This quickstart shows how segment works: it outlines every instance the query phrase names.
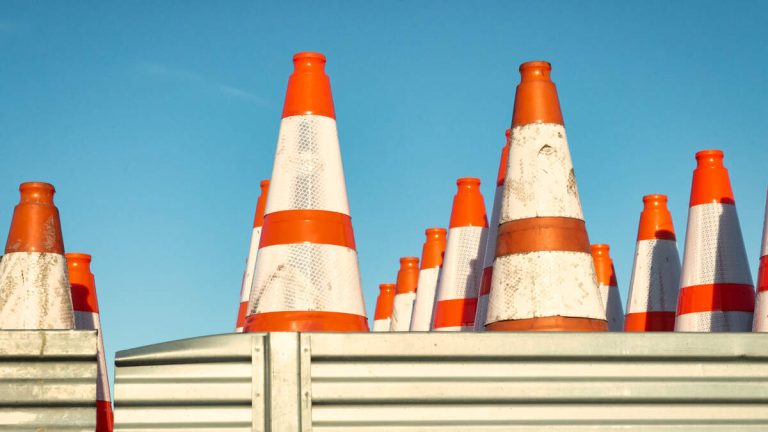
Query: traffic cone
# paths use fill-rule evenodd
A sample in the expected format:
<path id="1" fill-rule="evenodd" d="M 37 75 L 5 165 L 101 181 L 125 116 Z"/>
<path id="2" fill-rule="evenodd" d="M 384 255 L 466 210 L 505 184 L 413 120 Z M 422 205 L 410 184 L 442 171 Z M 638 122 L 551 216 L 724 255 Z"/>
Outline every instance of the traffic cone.
<path id="1" fill-rule="evenodd" d="M 482 274 L 483 253 L 486 245 L 488 226 L 484 201 L 480 189 L 480 180 L 476 178 L 461 178 L 457 180 L 458 191 L 454 198 L 444 259 L 444 265 L 440 272 L 432 330 L 445 331 L 473 331 L 479 291 Z"/>
<path id="2" fill-rule="evenodd" d="M 484 266 L 481 281 L 480 293 L 478 299 L 477 313 L 475 319 L 475 331 L 484 331 L 488 307 L 488 298 L 490 291 L 492 277 L 493 263 L 495 258 L 496 240 L 497 237 L 503 191 L 504 180 L 506 176 L 511 129 L 506 129 L 506 142 L 502 149 L 500 164 L 498 172 L 492 212 L 483 262 Z"/>
<path id="3" fill-rule="evenodd" d="M 269 187 L 270 180 L 261 180 L 260 185 L 261 193 L 258 199 L 254 219 L 251 239 L 249 249 L 249 253 L 246 262 L 246 266 L 241 287 L 241 296 L 236 325 L 236 332 L 243 332 L 243 326 L 245 322 L 247 308 L 250 296 L 251 288 L 261 234 L 264 217 L 264 213 Z"/>
<path id="4" fill-rule="evenodd" d="M 675 331 L 700 332 L 725 332 L 750 331 L 752 327 L 755 294 L 728 174 L 723 164 L 723 152 L 719 150 L 705 150 L 696 153 L 697 167 L 694 171 L 679 296 L 675 325 Z"/>
<path id="5" fill-rule="evenodd" d="M 294 56 L 294 72 L 289 79 L 269 192 L 244 331 L 249 332 L 278 331 L 368 331 L 356 250 L 345 185 L 329 78 L 324 71 L 326 58 L 320 53 L 299 53 Z"/>
<path id="6" fill-rule="evenodd" d="M 379 288 L 380 292 L 377 300 L 374 318 L 373 332 L 389 332 L 391 326 L 395 294 L 395 284 L 391 284 L 380 284 Z"/>
<path id="7" fill-rule="evenodd" d="M 391 331 L 395 331 L 400 332 L 405 331 L 409 331 L 414 304 L 418 287 L 419 269 L 419 259 L 416 257 L 404 257 L 400 259 L 400 268 L 397 275 L 396 293 L 394 300 L 394 307 L 392 315 Z"/>
<path id="8" fill-rule="evenodd" d="M 111 432 L 113 428 L 113 413 L 110 395 L 108 374 L 106 366 L 106 360 L 99 314 L 99 309 L 94 276 L 90 269 L 91 256 L 83 253 L 67 253 L 66 257 L 74 312 L 75 328 L 79 330 L 97 330 L 99 339 L 98 352 L 98 360 L 97 401 L 96 432 Z"/>
<path id="9" fill-rule="evenodd" d="M 768 198 L 766 204 L 766 215 L 763 232 L 763 237 L 758 275 L 758 284 L 754 317 L 753 332 L 768 332 Z"/>
<path id="10" fill-rule="evenodd" d="M 410 327 L 410 331 L 429 331 L 432 321 L 435 303 L 435 298 L 438 281 L 439 272 L 442 266 L 444 253 L 446 244 L 446 237 L 447 231 L 443 228 L 429 228 L 425 230 L 426 238 L 422 252 L 421 265 L 418 277 L 416 297 Z"/>
<path id="11" fill-rule="evenodd" d="M 625 318 L 625 331 L 673 331 L 680 279 L 681 266 L 671 214 L 667 208 L 667 196 L 656 194 L 643 196 L 644 208 L 640 217 L 635 256 L 627 303 L 627 314 Z"/>
<path id="12" fill-rule="evenodd" d="M 608 326 L 608 331 L 617 332 L 623 331 L 624 316 L 613 262 L 609 252 L 611 248 L 606 244 L 592 244 L 591 249 L 598 285 L 606 315 Z"/>
<path id="13" fill-rule="evenodd" d="M 21 183 L 19 188 L 21 195 L 20 202 L 15 208 L 10 228 L 4 257 L 0 265 L 0 329 L 74 329 L 74 321 L 59 214 L 53 202 L 55 190 L 52 184 L 37 182 Z"/>
<path id="14" fill-rule="evenodd" d="M 512 126 L 507 176 L 505 180 L 492 280 L 486 329 L 497 331 L 545 330 L 564 331 L 607 331 L 606 318 L 597 284 L 586 230 L 555 85 L 550 78 L 551 65 L 541 60 L 520 65 L 521 81 L 517 88 Z"/>

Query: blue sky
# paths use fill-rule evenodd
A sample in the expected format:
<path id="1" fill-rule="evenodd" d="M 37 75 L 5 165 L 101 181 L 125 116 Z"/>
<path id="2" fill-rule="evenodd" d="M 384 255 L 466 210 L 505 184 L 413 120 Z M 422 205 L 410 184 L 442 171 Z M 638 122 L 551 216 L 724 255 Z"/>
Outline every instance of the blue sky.
<path id="1" fill-rule="evenodd" d="M 624 303 L 630 275 L 642 194 L 668 193 L 680 247 L 683 243 L 695 151 L 708 148 L 724 149 L 753 273 L 757 270 L 766 189 L 768 66 L 768 2 L 482 2 L 434 1 L 412 2 L 201 2 L 36 2 L 0 1 L 0 229 L 7 229 L 21 181 L 49 181 L 57 187 L 66 250 L 92 253 L 108 352 L 169 340 L 233 330 L 259 180 L 270 177 L 284 94 L 295 51 L 320 51 L 327 55 L 366 301 L 371 316 L 379 282 L 394 281 L 400 256 L 419 255 L 425 227 L 447 225 L 456 177 L 480 176 L 486 202 L 490 208 L 504 131 L 509 126 L 520 62 L 542 58 L 553 64 L 590 239 L 611 244 Z"/>

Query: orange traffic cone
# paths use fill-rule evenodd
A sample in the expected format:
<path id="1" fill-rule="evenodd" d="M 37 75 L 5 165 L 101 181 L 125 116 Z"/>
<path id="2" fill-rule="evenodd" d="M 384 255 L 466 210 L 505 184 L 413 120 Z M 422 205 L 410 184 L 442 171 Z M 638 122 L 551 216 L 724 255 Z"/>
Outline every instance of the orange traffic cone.
<path id="1" fill-rule="evenodd" d="M 591 246 L 591 251 L 594 263 L 597 280 L 608 324 L 608 331 L 617 332 L 623 331 L 623 324 L 624 318 L 614 265 L 609 253 L 610 249 L 609 245 L 605 244 L 595 244 Z"/>
<path id="2" fill-rule="evenodd" d="M 597 283 L 556 88 L 550 77 L 551 66 L 548 62 L 534 61 L 520 65 L 521 80 L 516 93 L 507 173 L 505 181 L 486 325 L 486 330 L 515 331 L 526 330 L 607 331 L 607 323 Z"/>
<path id="3" fill-rule="evenodd" d="M 438 281 L 439 272 L 443 262 L 443 256 L 446 244 L 446 230 L 443 228 L 429 228 L 425 230 L 426 238 L 422 252 L 421 265 L 418 277 L 416 297 L 410 327 L 410 331 L 429 331 L 431 326 L 435 302 L 435 297 Z"/>
<path id="4" fill-rule="evenodd" d="M 368 327 L 361 286 L 356 249 L 345 185 L 329 78 L 324 71 L 326 58 L 320 53 L 299 53 L 294 56 L 294 71 L 289 80 L 264 220 L 244 331 L 250 332 L 273 331 L 367 331 Z"/>
<path id="5" fill-rule="evenodd" d="M 511 129 L 506 129 L 506 142 L 502 149 L 499 169 L 497 177 L 497 185 L 494 196 L 494 201 L 483 261 L 484 265 L 481 282 L 480 293 L 478 299 L 477 313 L 475 319 L 475 331 L 484 331 L 485 327 L 492 276 L 493 264 L 495 257 L 496 241 L 498 229 L 503 191 L 504 180 L 506 176 Z"/>
<path id="6" fill-rule="evenodd" d="M 247 308 L 250 297 L 251 288 L 261 234 L 264 217 L 264 213 L 269 186 L 269 180 L 264 180 L 260 182 L 261 193 L 258 199 L 254 219 L 251 239 L 249 249 L 249 253 L 246 262 L 246 266 L 241 287 L 241 296 L 236 325 L 236 332 L 242 332 L 245 321 Z"/>
<path id="7" fill-rule="evenodd" d="M 433 330 L 444 331 L 469 331 L 474 330 L 477 301 L 482 274 L 483 253 L 486 245 L 488 226 L 484 201 L 480 189 L 480 180 L 476 178 L 461 178 L 457 180 L 458 191 L 454 198 L 443 265 L 439 278 L 433 324 Z"/>
<path id="8" fill-rule="evenodd" d="M 377 300 L 374 318 L 373 332 L 386 332 L 390 331 L 395 295 L 395 284 L 380 284 L 380 293 Z"/>
<path id="9" fill-rule="evenodd" d="M 706 150 L 696 153 L 697 167 L 694 171 L 679 296 L 675 326 L 675 331 L 709 332 L 750 331 L 752 327 L 755 294 L 728 174 L 723 164 L 723 152 L 718 150 Z"/>
<path id="10" fill-rule="evenodd" d="M 643 196 L 644 208 L 640 217 L 635 256 L 627 303 L 627 314 L 625 318 L 625 331 L 673 331 L 678 294 L 681 268 L 671 214 L 667 208 L 667 196 L 656 194 Z"/>
<path id="11" fill-rule="evenodd" d="M 753 332 L 768 332 L 768 198 L 766 204 L 765 220 L 763 232 L 763 237 L 758 275 L 758 284 L 754 317 Z"/>
<path id="12" fill-rule="evenodd" d="M 109 383 L 104 346 L 99 314 L 99 309 L 94 277 L 90 269 L 91 256 L 83 253 L 67 253 L 66 257 L 74 312 L 75 328 L 79 330 L 97 330 L 99 339 L 98 352 L 98 360 L 97 401 L 96 432 L 111 432 L 113 428 L 113 413 L 110 395 Z"/>
<path id="13" fill-rule="evenodd" d="M 394 300 L 394 307 L 392 315 L 391 331 L 409 331 L 411 319 L 418 286 L 419 270 L 419 259 L 416 257 L 404 257 L 400 259 L 400 268 L 397 275 L 396 294 Z"/>
<path id="14" fill-rule="evenodd" d="M 74 321 L 59 214 L 53 202 L 55 190 L 52 184 L 36 182 L 20 184 L 21 199 L 14 212 L 3 259 L 0 263 L 0 329 L 74 329 Z"/>

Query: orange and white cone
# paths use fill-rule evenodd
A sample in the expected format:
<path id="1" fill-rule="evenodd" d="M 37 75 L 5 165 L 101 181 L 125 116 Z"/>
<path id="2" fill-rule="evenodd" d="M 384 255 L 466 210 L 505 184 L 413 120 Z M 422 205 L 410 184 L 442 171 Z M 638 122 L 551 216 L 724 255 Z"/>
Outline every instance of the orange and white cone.
<path id="1" fill-rule="evenodd" d="M 91 256 L 83 253 L 67 253 L 66 257 L 75 319 L 75 328 L 79 330 L 97 330 L 99 339 L 97 355 L 98 359 L 97 400 L 96 432 L 111 432 L 113 428 L 113 413 L 110 394 L 108 374 L 106 366 L 106 360 L 99 314 L 99 309 L 94 276 L 90 269 Z"/>
<path id="2" fill-rule="evenodd" d="M 591 251 L 595 268 L 596 276 L 608 324 L 608 331 L 617 332 L 623 331 L 624 316 L 613 262 L 610 256 L 610 247 L 606 244 L 592 244 Z"/>
<path id="3" fill-rule="evenodd" d="M 502 150 L 499 169 L 497 177 L 497 185 L 494 196 L 494 200 L 487 240 L 483 261 L 484 265 L 475 321 L 475 331 L 485 331 L 485 327 L 492 276 L 493 264 L 495 257 L 496 241 L 498 230 L 503 191 L 504 180 L 506 176 L 511 129 L 507 129 L 506 134 L 506 142 Z"/>
<path id="4" fill-rule="evenodd" d="M 723 164 L 723 152 L 718 150 L 707 150 L 696 153 L 697 167 L 694 171 L 679 296 L 674 331 L 693 332 L 727 332 L 750 331 L 752 327 L 755 296 L 753 284 L 727 170 Z"/>
<path id="5" fill-rule="evenodd" d="M 356 250 L 345 184 L 329 78 L 324 71 L 326 58 L 320 53 L 299 53 L 294 56 L 294 72 L 289 79 L 273 170 L 244 331 L 249 332 L 274 331 L 368 331 Z"/>
<path id="6" fill-rule="evenodd" d="M 541 330 L 546 331 L 607 331 L 605 312 L 597 284 L 586 230 L 556 88 L 550 77 L 551 66 L 548 62 L 534 61 L 520 65 L 521 80 L 516 93 L 507 173 L 505 181 L 486 325 L 486 330 L 503 331 Z"/>
<path id="7" fill-rule="evenodd" d="M 377 300 L 374 318 L 373 332 L 389 332 L 391 327 L 392 318 L 395 294 L 395 284 L 380 284 L 379 288 L 380 292 Z"/>
<path id="8" fill-rule="evenodd" d="M 644 207 L 640 218 L 633 269 L 629 290 L 624 330 L 641 332 L 650 331 L 674 331 L 674 326 L 680 279 L 681 266 L 671 214 L 667 207 L 667 199 L 665 195 L 654 194 L 643 197 Z"/>
<path id="9" fill-rule="evenodd" d="M 476 178 L 461 178 L 457 180 L 458 191 L 454 198 L 447 240 L 443 266 L 440 271 L 432 329 L 439 331 L 473 331 L 482 273 L 483 254 L 486 245 L 488 226 L 485 205 L 480 189 L 480 180 Z"/>
<path id="10" fill-rule="evenodd" d="M 52 184 L 37 182 L 21 183 L 19 188 L 21 195 L 20 202 L 15 208 L 10 228 L 4 256 L 0 264 L 0 329 L 28 329 L 32 330 L 53 329 L 74 329 L 74 319 L 59 214 L 53 202 L 55 190 Z"/>
<path id="11" fill-rule="evenodd" d="M 421 264 L 418 277 L 416 297 L 413 310 L 410 326 L 410 331 L 429 331 L 431 326 L 435 304 L 435 299 L 439 273 L 443 263 L 443 256 L 446 245 L 446 237 L 447 231 L 443 228 L 429 228 L 425 230 L 426 238 L 422 251 Z"/>
<path id="12" fill-rule="evenodd" d="M 260 184 L 261 193 L 258 199 L 254 219 L 251 239 L 249 249 L 249 253 L 246 262 L 246 266 L 241 287 L 241 296 L 236 325 L 236 332 L 243 332 L 243 326 L 245 322 L 248 303 L 250 298 L 251 286 L 255 268 L 264 217 L 264 213 L 269 187 L 269 180 L 262 180 Z"/>
<path id="13" fill-rule="evenodd" d="M 763 236 L 759 266 L 758 277 L 758 283 L 754 315 L 753 332 L 768 332 L 768 198 L 766 204 L 765 220 L 763 232 Z"/>
<path id="14" fill-rule="evenodd" d="M 400 268 L 397 275 L 396 288 L 396 292 L 394 300 L 394 307 L 392 315 L 391 331 L 401 332 L 405 331 L 409 331 L 418 286 L 419 270 L 419 259 L 416 257 L 404 257 L 400 259 Z"/>

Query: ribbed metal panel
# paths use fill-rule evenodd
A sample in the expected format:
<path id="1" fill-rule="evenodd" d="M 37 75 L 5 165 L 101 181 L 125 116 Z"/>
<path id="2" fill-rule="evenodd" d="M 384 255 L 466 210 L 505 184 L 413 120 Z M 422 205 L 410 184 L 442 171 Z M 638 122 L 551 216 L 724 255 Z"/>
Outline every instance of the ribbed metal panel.
<path id="1" fill-rule="evenodd" d="M 94 431 L 96 416 L 97 339 L 95 331 L 54 331 L 1 330 L 0 335 L 0 430 L 27 431 Z"/>

